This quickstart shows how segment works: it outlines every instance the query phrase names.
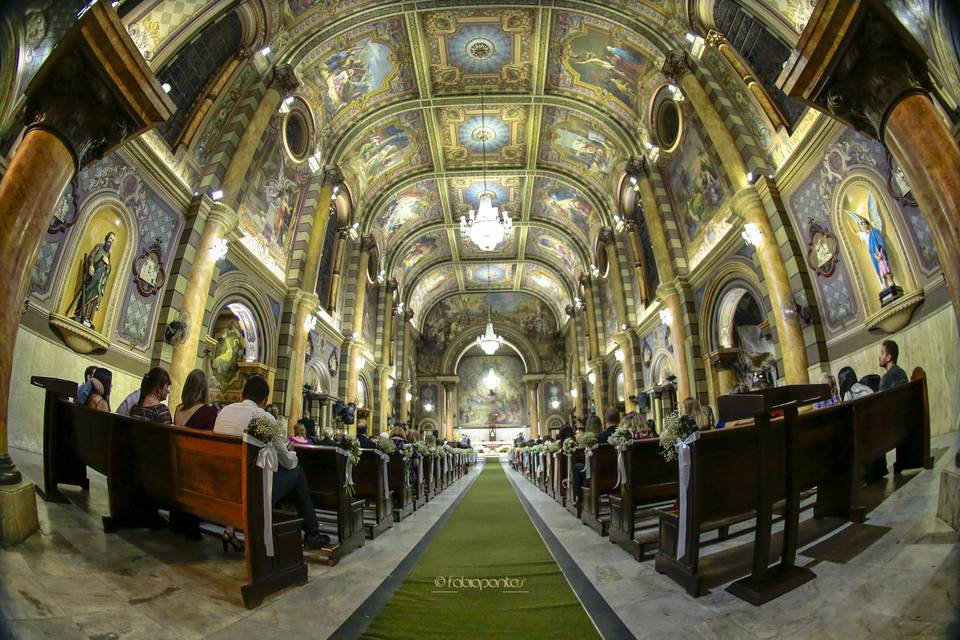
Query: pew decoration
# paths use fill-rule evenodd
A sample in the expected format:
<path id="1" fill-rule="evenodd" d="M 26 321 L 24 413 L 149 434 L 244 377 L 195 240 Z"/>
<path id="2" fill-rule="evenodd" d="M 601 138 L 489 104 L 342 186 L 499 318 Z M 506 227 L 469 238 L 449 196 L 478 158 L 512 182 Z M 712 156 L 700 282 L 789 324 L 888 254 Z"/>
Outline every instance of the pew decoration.
<path id="1" fill-rule="evenodd" d="M 347 491 L 349 497 L 355 496 L 355 490 L 352 475 L 352 471 L 354 466 L 359 463 L 361 454 L 361 447 L 358 439 L 354 436 L 345 433 L 342 440 L 342 444 L 349 448 L 345 450 L 337 446 L 337 450 L 341 452 L 348 457 L 346 467 L 345 482 L 344 487 Z"/>
<path id="2" fill-rule="evenodd" d="M 679 460 L 679 526 L 677 542 L 677 559 L 682 560 L 685 556 L 687 551 L 686 540 L 687 530 L 686 523 L 688 511 L 687 507 L 688 493 L 691 471 L 691 458 L 690 445 L 699 439 L 700 432 L 696 430 L 677 443 L 676 449 Z M 681 424 L 685 421 L 677 420 Z"/>
<path id="3" fill-rule="evenodd" d="M 268 414 L 264 414 L 251 420 L 243 436 L 244 441 L 250 445 L 259 447 L 256 465 L 263 470 L 262 479 L 263 507 L 263 534 L 266 553 L 268 557 L 274 557 L 273 523 L 272 518 L 272 503 L 273 477 L 279 466 L 279 455 L 294 456 L 291 452 L 287 451 L 285 446 L 286 432 L 274 418 Z"/>
<path id="4" fill-rule="evenodd" d="M 569 437 L 564 440 L 562 447 L 563 453 L 569 456 L 577 450 L 582 448 L 579 443 L 578 439 L 574 437 Z"/>
<path id="5" fill-rule="evenodd" d="M 672 461 L 677 459 L 677 448 L 680 443 L 684 441 L 693 433 L 697 431 L 696 425 L 684 416 L 680 416 L 676 410 L 664 418 L 664 423 L 660 437 L 660 446 L 664 459 L 668 461 Z"/>
<path id="6" fill-rule="evenodd" d="M 597 435 L 594 433 L 589 431 L 585 431 L 577 434 L 576 438 L 581 448 L 585 449 L 585 478 L 591 479 L 590 460 L 597 445 Z"/>
<path id="7" fill-rule="evenodd" d="M 619 491 L 628 480 L 625 466 L 624 453 L 633 441 L 633 435 L 630 429 L 620 425 L 608 439 L 608 443 L 617 450 L 617 479 L 613 489 Z"/>
<path id="8" fill-rule="evenodd" d="M 388 456 L 393 455 L 396 451 L 396 446 L 392 439 L 384 434 L 381 434 L 378 438 L 376 443 L 378 450 Z"/>

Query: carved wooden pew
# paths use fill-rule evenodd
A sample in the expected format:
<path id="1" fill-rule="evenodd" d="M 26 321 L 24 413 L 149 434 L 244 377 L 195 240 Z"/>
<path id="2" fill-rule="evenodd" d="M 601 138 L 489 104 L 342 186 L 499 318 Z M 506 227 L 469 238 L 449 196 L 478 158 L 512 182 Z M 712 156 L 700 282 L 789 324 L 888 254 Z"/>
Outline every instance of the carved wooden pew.
<path id="1" fill-rule="evenodd" d="M 87 465 L 107 477 L 110 515 L 103 518 L 104 531 L 111 534 L 122 528 L 158 527 L 157 505 L 173 508 L 244 532 L 248 583 L 240 588 L 244 605 L 250 609 L 260 604 L 265 597 L 290 585 L 306 583 L 307 571 L 302 552 L 301 521 L 274 510 L 272 524 L 274 556 L 267 556 L 264 541 L 262 475 L 256 464 L 258 449 L 247 445 L 238 437 L 149 422 L 91 410 L 66 401 L 48 388 L 44 424 L 44 483 L 40 494 L 46 501 L 66 501 L 57 484 L 70 484 L 88 488 Z M 33 383 L 43 387 L 44 381 L 33 378 Z"/>
<path id="2" fill-rule="evenodd" d="M 388 464 L 389 482 L 393 499 L 392 506 L 393 520 L 399 522 L 413 513 L 412 492 L 409 479 L 409 463 L 399 451 L 390 456 L 390 460 Z"/>
<path id="3" fill-rule="evenodd" d="M 553 473 L 551 487 L 551 494 L 553 498 L 563 506 L 566 506 L 566 491 L 563 485 L 563 481 L 567 478 L 567 456 L 561 449 L 553 454 L 554 458 L 553 463 Z"/>
<path id="4" fill-rule="evenodd" d="M 588 476 L 590 486 L 582 487 L 583 499 L 583 506 L 581 514 L 583 524 L 590 526 L 602 536 L 608 535 L 610 521 L 609 506 L 606 499 L 610 493 L 616 491 L 617 466 L 616 462 L 617 454 L 616 449 L 608 444 L 600 444 L 593 450 L 589 456 L 585 456 L 586 464 L 589 465 Z"/>
<path id="5" fill-rule="evenodd" d="M 411 482 L 411 500 L 414 512 L 422 508 L 426 503 L 425 493 L 423 487 L 424 476 L 423 475 L 423 462 L 422 458 L 415 457 L 410 459 L 410 463 L 413 473 L 413 479 Z"/>
<path id="6" fill-rule="evenodd" d="M 567 478 L 566 499 L 566 507 L 568 511 L 579 519 L 582 511 L 582 500 L 575 500 L 573 478 L 575 465 L 584 463 L 584 449 L 578 449 L 571 454 L 567 455 L 567 470 L 566 474 Z"/>
<path id="7" fill-rule="evenodd" d="M 300 464 L 304 471 L 315 511 L 322 527 L 329 528 L 337 537 L 338 543 L 321 549 L 318 555 L 330 566 L 334 566 L 345 555 L 357 548 L 364 546 L 366 538 L 363 523 L 364 499 L 349 495 L 347 480 L 347 468 L 348 458 L 339 447 L 297 444 L 295 448 Z"/>
<path id="8" fill-rule="evenodd" d="M 638 508 L 677 498 L 678 486 L 678 466 L 676 461 L 668 461 L 663 458 L 659 439 L 647 439 L 632 442 L 623 453 L 623 459 L 626 482 L 610 495 L 611 516 L 609 534 L 611 543 L 617 544 L 626 550 L 638 560 L 642 559 L 645 550 L 643 545 L 635 538 Z"/>
<path id="9" fill-rule="evenodd" d="M 389 477 L 387 466 L 390 457 L 376 449 L 362 449 L 359 463 L 353 469 L 353 476 L 355 496 L 365 501 L 363 516 L 363 525 L 367 539 L 374 539 L 393 526 L 391 488 Z"/>

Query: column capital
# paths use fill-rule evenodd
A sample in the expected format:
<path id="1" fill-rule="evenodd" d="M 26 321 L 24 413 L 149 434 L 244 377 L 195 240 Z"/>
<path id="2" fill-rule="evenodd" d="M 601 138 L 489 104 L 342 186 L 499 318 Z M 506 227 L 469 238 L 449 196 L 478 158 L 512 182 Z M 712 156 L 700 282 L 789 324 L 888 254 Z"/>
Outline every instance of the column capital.
<path id="1" fill-rule="evenodd" d="M 692 72 L 692 68 L 690 59 L 687 53 L 681 49 L 674 49 L 666 54 L 661 70 L 664 76 L 671 80 L 679 82 L 683 77 Z"/>
<path id="2" fill-rule="evenodd" d="M 50 54 L 26 89 L 25 119 L 28 127 L 46 130 L 56 136 L 70 151 L 77 170 L 98 160 L 124 141 L 166 121 L 176 110 L 176 106 L 162 88 L 109 3 L 103 2 L 92 5 Z"/>
<path id="3" fill-rule="evenodd" d="M 211 207 L 207 215 L 207 222 L 222 225 L 226 234 L 232 231 L 237 227 L 238 221 L 238 215 L 236 211 L 222 202 L 214 202 Z"/>
<path id="4" fill-rule="evenodd" d="M 279 64 L 274 67 L 273 75 L 270 84 L 270 88 L 274 89 L 286 97 L 291 94 L 298 88 L 300 84 L 293 67 L 288 64 Z"/>
<path id="5" fill-rule="evenodd" d="M 584 273 L 580 275 L 578 281 L 579 285 L 585 288 L 590 288 L 592 281 L 590 275 Z"/>
<path id="6" fill-rule="evenodd" d="M 366 234 L 361 236 L 360 243 L 361 250 L 369 252 L 373 250 L 376 246 L 376 240 L 372 234 Z"/>
<path id="7" fill-rule="evenodd" d="M 882 140 L 887 117 L 895 105 L 910 94 L 930 92 L 930 83 L 926 67 L 927 55 L 887 7 L 880 2 L 852 0 L 846 2 L 821 3 L 811 17 L 776 83 L 788 95 L 833 116 L 868 136 Z"/>
<path id="8" fill-rule="evenodd" d="M 748 216 L 744 215 L 751 207 L 757 205 L 762 207 L 762 200 L 756 188 L 752 185 L 743 188 L 734 195 L 730 202 L 731 209 L 739 216 L 746 220 Z"/>
<path id="9" fill-rule="evenodd" d="M 603 226 L 599 231 L 598 238 L 604 245 L 609 244 L 615 242 L 615 237 L 614 230 L 607 226 Z"/>
<path id="10" fill-rule="evenodd" d="M 323 180 L 324 184 L 329 184 L 334 185 L 344 182 L 344 177 L 340 168 L 336 166 L 330 166 L 323 169 Z"/>
<path id="11" fill-rule="evenodd" d="M 709 29 L 704 39 L 707 45 L 715 48 L 719 48 L 722 45 L 727 43 L 727 39 L 723 33 L 714 29 Z"/>

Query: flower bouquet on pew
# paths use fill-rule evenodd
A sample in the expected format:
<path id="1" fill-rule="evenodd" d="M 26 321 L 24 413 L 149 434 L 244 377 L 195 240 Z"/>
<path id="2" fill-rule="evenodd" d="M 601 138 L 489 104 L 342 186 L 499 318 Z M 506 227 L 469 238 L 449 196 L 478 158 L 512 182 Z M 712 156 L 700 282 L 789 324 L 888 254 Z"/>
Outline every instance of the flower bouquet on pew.
<path id="1" fill-rule="evenodd" d="M 391 438 L 383 434 L 381 434 L 376 443 L 379 450 L 388 456 L 393 455 L 396 451 L 396 446 Z"/>
<path id="2" fill-rule="evenodd" d="M 402 445 L 402 454 L 405 459 L 409 459 L 413 457 L 415 450 L 413 443 L 406 443 Z"/>
<path id="3" fill-rule="evenodd" d="M 552 454 L 559 451 L 561 444 L 557 441 L 550 441 L 543 445 L 545 452 Z"/>
<path id="4" fill-rule="evenodd" d="M 615 447 L 618 450 L 623 450 L 633 442 L 633 435 L 630 429 L 627 427 L 619 426 L 609 438 L 608 443 Z"/>
<path id="5" fill-rule="evenodd" d="M 568 456 L 573 454 L 574 452 L 582 447 L 579 442 L 578 438 L 573 437 L 569 437 L 564 440 L 562 447 L 563 452 Z"/>
<path id="6" fill-rule="evenodd" d="M 354 436 L 349 434 L 345 434 L 342 439 L 342 443 L 345 449 L 349 452 L 351 464 L 355 465 L 359 463 L 361 455 L 361 447 L 358 439 Z"/>
<path id="7" fill-rule="evenodd" d="M 664 423 L 660 438 L 660 445 L 662 454 L 665 460 L 672 461 L 677 459 L 677 446 L 691 435 L 698 430 L 695 423 L 684 416 L 680 416 L 677 410 L 664 418 Z"/>
<path id="8" fill-rule="evenodd" d="M 286 428 L 279 423 L 274 417 L 265 413 L 252 419 L 246 428 L 245 433 L 268 446 L 272 444 L 281 449 L 285 447 L 287 439 Z"/>
<path id="9" fill-rule="evenodd" d="M 577 434 L 576 439 L 579 445 L 579 448 L 590 449 L 597 445 L 597 434 L 590 431 L 585 431 Z"/>

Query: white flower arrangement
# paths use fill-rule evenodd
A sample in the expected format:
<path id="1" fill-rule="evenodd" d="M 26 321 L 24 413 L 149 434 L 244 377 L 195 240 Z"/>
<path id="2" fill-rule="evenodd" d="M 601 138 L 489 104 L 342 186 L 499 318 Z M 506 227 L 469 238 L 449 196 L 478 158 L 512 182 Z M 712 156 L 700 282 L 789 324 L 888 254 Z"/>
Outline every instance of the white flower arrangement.
<path id="1" fill-rule="evenodd" d="M 573 437 L 569 437 L 564 440 L 562 447 L 563 452 L 567 455 L 571 455 L 577 450 L 582 448 L 577 438 Z"/>
<path id="2" fill-rule="evenodd" d="M 597 434 L 590 431 L 585 431 L 577 434 L 576 438 L 580 448 L 589 449 L 597 444 Z"/>
<path id="3" fill-rule="evenodd" d="M 633 442 L 633 435 L 629 428 L 621 426 L 616 429 L 613 434 L 609 438 L 607 442 L 619 450 L 625 449 L 630 444 Z"/>
<path id="4" fill-rule="evenodd" d="M 544 447 L 541 443 L 537 445 L 533 445 L 530 449 L 533 454 L 539 454 L 544 451 Z"/>
<path id="5" fill-rule="evenodd" d="M 387 455 L 393 455 L 396 451 L 396 446 L 392 439 L 382 434 L 377 440 L 377 448 L 382 452 Z"/>
<path id="6" fill-rule="evenodd" d="M 286 428 L 282 426 L 274 417 L 268 414 L 264 414 L 257 417 L 253 418 L 247 426 L 246 433 L 260 441 L 268 445 L 272 443 L 280 447 L 285 447 L 287 438 Z"/>
<path id="7" fill-rule="evenodd" d="M 351 463 L 355 465 L 359 463 L 361 455 L 361 447 L 358 439 L 354 436 L 348 434 L 344 434 L 342 441 L 347 447 L 348 453 L 349 451 Z"/>
<path id="8" fill-rule="evenodd" d="M 544 444 L 544 450 L 549 453 L 555 453 L 560 449 L 560 445 L 559 441 L 551 441 Z"/>
<path id="9" fill-rule="evenodd" d="M 411 443 L 404 443 L 402 446 L 402 454 L 405 458 L 409 459 L 409 458 L 413 457 L 414 451 L 414 445 Z"/>
<path id="10" fill-rule="evenodd" d="M 662 454 L 665 460 L 670 461 L 677 459 L 677 445 L 688 437 L 697 430 L 691 421 L 685 420 L 679 415 L 678 411 L 675 411 L 664 418 L 664 424 L 660 436 L 660 445 Z"/>

